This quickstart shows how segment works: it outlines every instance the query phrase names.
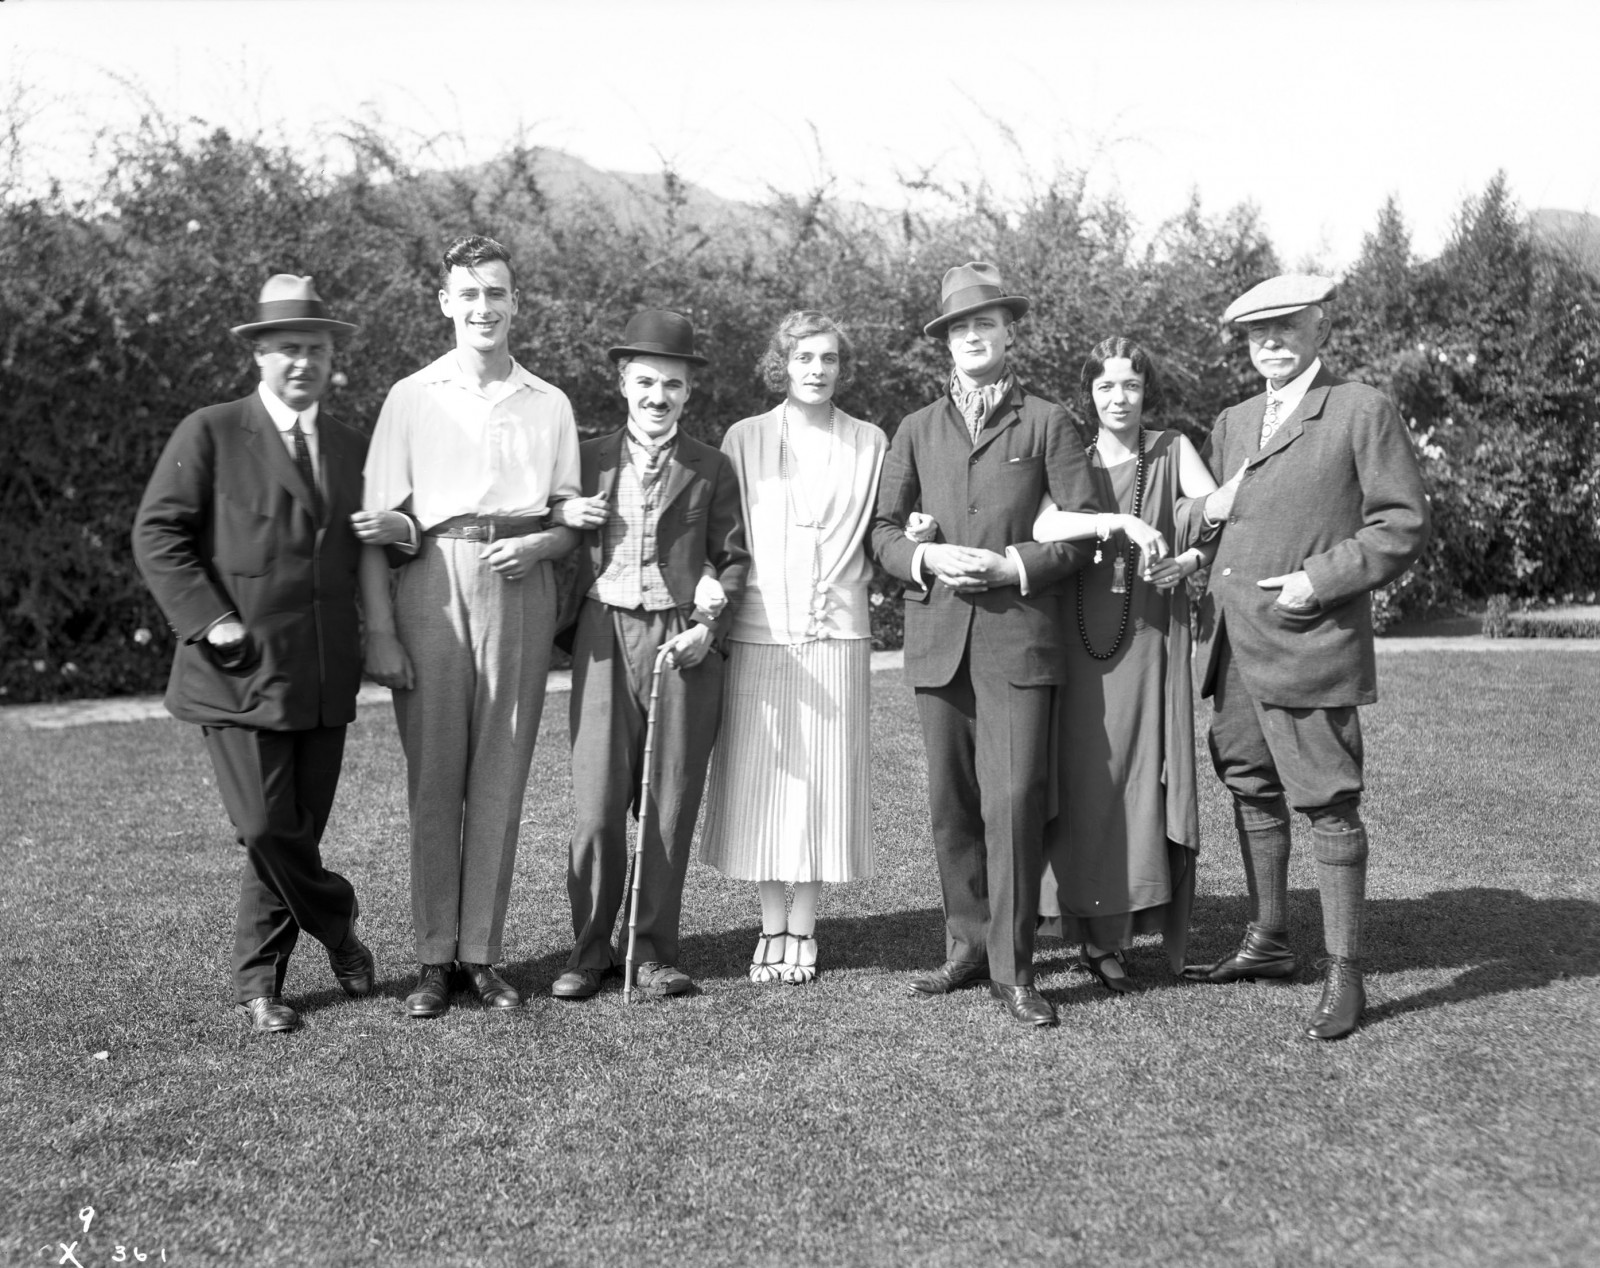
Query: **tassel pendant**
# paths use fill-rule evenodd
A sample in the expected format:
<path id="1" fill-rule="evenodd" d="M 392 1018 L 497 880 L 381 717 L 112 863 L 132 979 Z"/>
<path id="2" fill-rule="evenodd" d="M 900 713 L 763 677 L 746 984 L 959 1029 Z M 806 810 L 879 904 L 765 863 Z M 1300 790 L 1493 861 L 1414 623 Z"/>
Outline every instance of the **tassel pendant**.
<path id="1" fill-rule="evenodd" d="M 1116 594 L 1123 594 L 1127 592 L 1127 566 L 1125 557 L 1119 552 L 1113 562 L 1113 571 L 1111 593 Z"/>

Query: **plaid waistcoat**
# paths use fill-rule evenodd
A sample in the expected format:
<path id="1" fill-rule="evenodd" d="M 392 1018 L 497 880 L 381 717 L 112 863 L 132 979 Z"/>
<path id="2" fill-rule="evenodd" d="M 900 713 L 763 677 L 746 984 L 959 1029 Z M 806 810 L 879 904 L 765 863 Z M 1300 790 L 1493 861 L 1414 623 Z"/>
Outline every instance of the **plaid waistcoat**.
<path id="1" fill-rule="evenodd" d="M 589 591 L 589 596 L 616 608 L 661 611 L 675 607 L 660 566 L 656 534 L 661 511 L 657 503 L 665 480 L 658 478 L 647 491 L 642 488 L 634 462 L 627 460 L 627 447 L 624 443 L 624 458 L 617 475 L 610 512 L 602 531 L 605 567 Z"/>

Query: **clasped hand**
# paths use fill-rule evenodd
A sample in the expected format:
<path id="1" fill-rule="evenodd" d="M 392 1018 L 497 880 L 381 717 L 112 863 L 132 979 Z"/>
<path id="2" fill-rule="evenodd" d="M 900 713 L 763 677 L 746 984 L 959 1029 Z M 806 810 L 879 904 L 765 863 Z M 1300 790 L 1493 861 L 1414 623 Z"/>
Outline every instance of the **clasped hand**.
<path id="1" fill-rule="evenodd" d="M 538 562 L 556 553 L 555 534 L 547 530 L 521 536 L 498 539 L 487 544 L 480 553 L 480 558 L 494 572 L 505 580 L 519 580 L 527 576 Z"/>
<path id="2" fill-rule="evenodd" d="M 1008 555 L 986 549 L 943 544 L 932 544 L 927 546 L 922 557 L 924 564 L 938 580 L 952 590 L 963 592 L 983 591 L 997 586 L 1014 585 L 1019 580 L 1015 566 Z"/>
<path id="3" fill-rule="evenodd" d="M 685 669 L 694 667 L 704 660 L 712 646 L 712 633 L 710 627 L 696 623 L 675 636 L 663 645 L 666 650 L 665 664 Z"/>
<path id="4" fill-rule="evenodd" d="M 411 521 L 404 513 L 392 510 L 355 512 L 350 518 L 353 529 L 358 539 L 366 545 L 383 546 L 409 542 L 411 538 Z"/>

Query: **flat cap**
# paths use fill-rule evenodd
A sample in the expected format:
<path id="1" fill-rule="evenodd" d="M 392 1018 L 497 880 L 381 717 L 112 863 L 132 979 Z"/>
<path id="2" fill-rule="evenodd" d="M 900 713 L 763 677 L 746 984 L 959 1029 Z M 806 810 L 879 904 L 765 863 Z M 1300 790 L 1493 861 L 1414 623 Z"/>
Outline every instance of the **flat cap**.
<path id="1" fill-rule="evenodd" d="M 1309 306 L 1331 300 L 1338 286 L 1334 279 L 1310 274 L 1283 274 L 1261 282 L 1234 300 L 1224 312 L 1222 319 L 1225 323 L 1240 323 L 1267 319 L 1292 313 Z"/>

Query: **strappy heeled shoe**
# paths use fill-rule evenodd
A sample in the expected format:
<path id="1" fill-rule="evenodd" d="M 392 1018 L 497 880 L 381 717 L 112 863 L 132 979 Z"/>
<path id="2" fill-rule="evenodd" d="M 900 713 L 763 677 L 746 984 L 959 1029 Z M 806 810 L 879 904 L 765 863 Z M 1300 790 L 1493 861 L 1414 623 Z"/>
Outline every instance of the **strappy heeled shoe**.
<path id="1" fill-rule="evenodd" d="M 1116 994 L 1130 994 L 1134 988 L 1126 974 L 1126 964 L 1122 951 L 1115 949 L 1100 955 L 1092 955 L 1087 945 L 1082 948 L 1082 963 L 1088 970 L 1107 989 Z M 1120 976 L 1110 976 L 1104 970 L 1104 966 L 1107 961 L 1113 961 L 1124 971 Z"/>
<path id="2" fill-rule="evenodd" d="M 814 935 L 797 935 L 789 932 L 781 978 L 786 984 L 795 985 L 810 983 L 817 978 L 817 943 Z"/>
<path id="3" fill-rule="evenodd" d="M 787 931 L 770 934 L 763 932 L 760 936 L 748 972 L 749 981 L 758 984 L 767 984 L 781 980 L 785 967 Z"/>

